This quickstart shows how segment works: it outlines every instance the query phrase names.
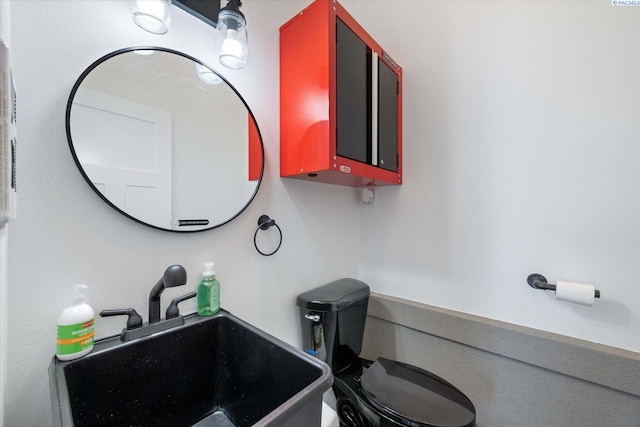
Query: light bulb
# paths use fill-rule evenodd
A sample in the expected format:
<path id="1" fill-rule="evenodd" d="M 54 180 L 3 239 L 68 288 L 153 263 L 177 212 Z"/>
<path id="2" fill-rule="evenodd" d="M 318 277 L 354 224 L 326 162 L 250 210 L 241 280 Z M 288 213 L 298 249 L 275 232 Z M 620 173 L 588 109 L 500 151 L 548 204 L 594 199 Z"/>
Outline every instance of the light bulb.
<path id="1" fill-rule="evenodd" d="M 248 51 L 247 44 L 248 38 L 245 23 L 245 19 L 239 14 L 233 11 L 223 10 L 219 14 L 217 26 L 217 43 L 220 63 L 229 68 L 236 69 L 242 68 L 246 64 Z"/>
<path id="2" fill-rule="evenodd" d="M 242 44 L 237 38 L 237 31 L 231 29 L 227 31 L 227 36 L 222 43 L 220 50 L 220 56 L 231 56 L 237 58 L 241 57 L 242 53 Z"/>
<path id="3" fill-rule="evenodd" d="M 170 26 L 171 14 L 171 0 L 130 0 L 130 4 L 133 20 L 138 26 L 154 34 L 163 34 L 167 32 Z"/>

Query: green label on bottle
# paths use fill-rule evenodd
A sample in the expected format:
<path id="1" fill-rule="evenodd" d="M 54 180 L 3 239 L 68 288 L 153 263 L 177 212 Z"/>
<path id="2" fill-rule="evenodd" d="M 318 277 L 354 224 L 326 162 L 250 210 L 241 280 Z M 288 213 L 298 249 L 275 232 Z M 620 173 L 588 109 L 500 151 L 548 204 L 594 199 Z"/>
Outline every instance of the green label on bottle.
<path id="1" fill-rule="evenodd" d="M 76 353 L 92 347 L 94 343 L 94 318 L 88 321 L 72 325 L 58 325 L 57 330 L 57 354 L 62 355 L 66 355 Z"/>

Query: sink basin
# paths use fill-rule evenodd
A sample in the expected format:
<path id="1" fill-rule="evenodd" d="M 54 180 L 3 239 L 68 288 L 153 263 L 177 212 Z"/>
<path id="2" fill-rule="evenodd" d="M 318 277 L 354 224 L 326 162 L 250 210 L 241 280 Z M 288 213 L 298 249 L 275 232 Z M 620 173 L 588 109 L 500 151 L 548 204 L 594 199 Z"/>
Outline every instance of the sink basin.
<path id="1" fill-rule="evenodd" d="M 321 426 L 322 394 L 331 386 L 333 378 L 327 365 L 222 310 L 212 317 L 185 316 L 185 324 L 165 331 L 124 343 L 116 336 L 97 341 L 91 354 L 73 361 L 61 362 L 54 357 L 49 368 L 50 387 L 55 426 L 216 426 Z"/>

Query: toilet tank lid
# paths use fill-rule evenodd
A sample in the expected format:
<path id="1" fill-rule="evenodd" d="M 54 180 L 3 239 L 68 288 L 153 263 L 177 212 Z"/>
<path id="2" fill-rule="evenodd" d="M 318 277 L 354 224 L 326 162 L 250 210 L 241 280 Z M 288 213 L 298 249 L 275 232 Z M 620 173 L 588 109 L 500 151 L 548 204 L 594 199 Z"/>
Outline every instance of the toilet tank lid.
<path id="1" fill-rule="evenodd" d="M 370 294 L 369 286 L 363 282 L 355 279 L 347 278 L 343 278 L 298 295 L 297 300 L 297 305 L 301 308 L 323 311 L 336 311 L 344 309 L 361 300 L 367 298 Z"/>

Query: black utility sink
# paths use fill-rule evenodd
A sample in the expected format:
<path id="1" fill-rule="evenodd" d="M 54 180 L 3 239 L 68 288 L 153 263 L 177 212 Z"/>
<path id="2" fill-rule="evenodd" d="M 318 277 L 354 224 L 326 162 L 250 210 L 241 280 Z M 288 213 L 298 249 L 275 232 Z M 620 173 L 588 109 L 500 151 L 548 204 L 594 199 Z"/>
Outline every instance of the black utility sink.
<path id="1" fill-rule="evenodd" d="M 92 352 L 83 358 L 68 362 L 62 362 L 53 357 L 49 371 L 55 426 L 237 426 L 320 426 L 322 395 L 332 384 L 332 375 L 327 365 L 254 327 L 221 309 L 217 315 L 210 317 L 186 316 L 184 325 L 146 337 L 123 343 L 118 336 L 97 341 Z"/>

